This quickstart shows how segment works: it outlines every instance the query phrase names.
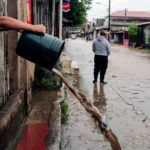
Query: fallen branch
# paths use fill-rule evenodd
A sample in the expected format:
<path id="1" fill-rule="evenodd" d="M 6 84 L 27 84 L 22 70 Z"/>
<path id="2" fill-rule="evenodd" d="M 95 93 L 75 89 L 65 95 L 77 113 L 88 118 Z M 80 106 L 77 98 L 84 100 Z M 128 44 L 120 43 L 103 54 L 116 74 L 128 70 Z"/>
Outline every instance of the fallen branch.
<path id="1" fill-rule="evenodd" d="M 102 116 L 96 106 L 94 106 L 92 101 L 88 98 L 87 97 L 86 95 L 80 92 L 75 88 L 71 85 L 69 83 L 58 70 L 54 69 L 52 69 L 52 72 L 56 74 L 57 76 L 61 78 L 61 79 L 69 89 L 76 97 L 85 108 L 86 110 L 92 114 L 94 118 L 98 121 L 100 129 L 102 133 L 107 139 L 110 143 L 113 150 L 121 150 L 121 147 L 118 140 L 116 136 L 108 126 L 104 121 L 103 123 Z"/>

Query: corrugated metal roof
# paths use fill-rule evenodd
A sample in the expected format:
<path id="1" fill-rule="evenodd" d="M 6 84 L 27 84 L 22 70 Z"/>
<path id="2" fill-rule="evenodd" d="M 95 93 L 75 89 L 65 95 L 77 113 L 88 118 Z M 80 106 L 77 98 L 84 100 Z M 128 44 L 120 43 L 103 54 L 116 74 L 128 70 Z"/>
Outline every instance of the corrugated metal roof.
<path id="1" fill-rule="evenodd" d="M 139 26 L 146 25 L 150 25 L 150 22 L 146 22 L 138 24 Z"/>
<path id="2" fill-rule="evenodd" d="M 150 19 L 150 12 L 140 11 L 126 11 L 126 17 L 149 17 Z M 117 11 L 113 13 L 110 15 L 113 17 L 124 17 L 125 15 L 125 11 Z"/>

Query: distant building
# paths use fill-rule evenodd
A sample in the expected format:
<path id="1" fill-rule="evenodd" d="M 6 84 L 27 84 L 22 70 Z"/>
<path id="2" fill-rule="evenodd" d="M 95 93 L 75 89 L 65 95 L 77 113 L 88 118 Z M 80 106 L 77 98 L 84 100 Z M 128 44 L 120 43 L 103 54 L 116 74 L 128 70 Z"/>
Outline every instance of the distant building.
<path id="1" fill-rule="evenodd" d="M 133 11 L 129 11 L 125 10 L 127 11 L 118 11 L 111 14 L 111 30 L 114 31 L 122 30 L 124 29 L 133 22 L 134 22 L 138 23 L 136 24 L 146 22 L 150 21 L 150 12 L 145 12 Z"/>
<path id="2" fill-rule="evenodd" d="M 149 47 L 150 49 L 150 38 L 149 40 L 150 36 L 150 22 L 146 22 L 138 24 L 139 28 L 138 33 L 138 37 L 137 41 L 139 44 L 139 46 Z"/>
<path id="3" fill-rule="evenodd" d="M 101 19 L 97 18 L 96 21 L 96 25 L 97 27 L 102 26 L 104 25 L 105 19 Z"/>
<path id="4" fill-rule="evenodd" d="M 112 39 L 116 42 L 121 43 L 126 45 L 127 44 L 128 46 L 128 27 L 131 23 L 136 22 L 138 24 L 146 22 L 149 22 L 150 20 L 150 12 L 136 11 L 131 11 L 126 10 L 122 11 L 117 11 L 111 14 L 111 31 Z"/>
<path id="5" fill-rule="evenodd" d="M 91 22 L 87 21 L 84 26 L 84 30 L 83 28 L 84 32 L 85 33 L 83 33 L 86 40 L 92 40 L 93 38 L 93 33 L 94 29 L 93 22 Z"/>

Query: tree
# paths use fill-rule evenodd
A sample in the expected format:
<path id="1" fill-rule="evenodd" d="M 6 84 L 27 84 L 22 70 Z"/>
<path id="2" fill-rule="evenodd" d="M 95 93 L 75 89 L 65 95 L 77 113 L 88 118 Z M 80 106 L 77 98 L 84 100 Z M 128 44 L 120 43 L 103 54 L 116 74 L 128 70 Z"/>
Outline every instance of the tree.
<path id="1" fill-rule="evenodd" d="M 131 43 L 136 43 L 138 32 L 138 27 L 136 23 L 131 23 L 128 28 L 129 39 Z"/>
<path id="2" fill-rule="evenodd" d="M 71 0 L 70 4 L 71 6 L 70 10 L 69 12 L 65 12 L 64 11 L 63 16 L 66 21 L 65 23 L 64 21 L 64 26 L 75 26 L 83 24 L 86 20 L 86 11 L 90 8 L 91 2 L 93 0 L 81 0 L 81 2 L 78 1 L 80 0 Z"/>

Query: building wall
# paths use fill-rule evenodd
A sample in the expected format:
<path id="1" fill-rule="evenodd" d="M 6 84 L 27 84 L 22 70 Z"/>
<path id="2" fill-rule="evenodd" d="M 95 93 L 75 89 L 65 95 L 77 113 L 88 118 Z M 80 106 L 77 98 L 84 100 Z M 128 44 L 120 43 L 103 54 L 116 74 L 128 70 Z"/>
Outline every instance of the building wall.
<path id="1" fill-rule="evenodd" d="M 52 16 L 52 0 L 33 0 L 33 23 L 44 24 L 46 26 L 47 32 L 48 33 L 50 33 L 51 35 L 52 31 L 52 18 L 51 20 Z M 55 18 L 55 22 L 57 19 L 58 18 Z"/>
<path id="2" fill-rule="evenodd" d="M 149 25 L 147 26 L 146 26 L 144 30 L 145 38 L 145 43 L 148 44 L 150 43 L 148 40 L 148 39 L 150 35 L 150 25 Z"/>
<path id="3" fill-rule="evenodd" d="M 31 100 L 31 86 L 34 79 L 34 76 L 35 64 L 32 63 L 16 55 L 16 47 L 18 40 L 21 34 L 15 31 L 7 31 L 5 32 L 0 32 L 0 107 L 6 102 L 10 95 L 14 93 L 16 90 L 20 89 L 24 89 L 26 92 L 25 91 L 28 103 L 30 98 Z M 47 33 L 51 34 L 52 24 L 51 17 L 52 19 L 52 0 L 31 0 L 33 8 L 33 14 L 32 18 L 33 24 L 37 24 L 39 23 L 44 24 L 47 28 Z M 7 15 L 14 18 L 27 22 L 27 0 L 0 0 L 0 15 Z M 55 22 L 57 22 L 59 17 L 55 17 Z M 54 29 L 57 31 L 57 28 Z M 58 12 L 58 8 L 56 11 Z"/>
<path id="4" fill-rule="evenodd" d="M 32 97 L 32 90 L 31 86 L 34 79 L 34 73 L 35 65 L 32 63 L 16 55 L 16 47 L 18 40 L 20 36 L 20 32 L 12 31 L 0 32 L 0 149 L 5 149 L 10 142 L 9 149 L 13 149 L 12 144 L 13 139 L 15 136 L 26 114 L 27 110 L 30 111 L 30 101 Z M 26 22 L 27 20 L 27 0 L 0 0 L 0 15 L 7 15 L 11 17 L 19 19 Z M 39 23 L 44 24 L 47 28 L 47 33 L 51 33 L 52 26 L 51 21 L 51 5 L 50 4 L 51 0 L 33 0 L 33 24 Z M 58 16 L 56 19 L 58 22 Z M 55 30 L 57 31 L 57 27 Z"/>
<path id="5" fill-rule="evenodd" d="M 123 29 L 123 26 L 115 26 L 111 25 L 111 31 L 123 31 L 124 27 Z"/>
<path id="6" fill-rule="evenodd" d="M 1 108 L 2 104 L 4 104 L 6 100 L 6 90 L 7 92 L 6 86 L 5 73 L 6 69 L 5 71 L 6 62 L 6 58 L 5 60 L 4 56 L 6 54 L 5 43 L 5 34 L 6 36 L 5 32 L 1 31 L 0 32 L 0 106 Z M 3 1 L 5 0 L 0 0 L 0 15 L 2 15 L 6 14 L 6 8 L 5 10 L 7 3 Z"/>
<path id="7" fill-rule="evenodd" d="M 26 98 L 25 101 L 29 104 L 30 100 L 31 102 L 32 94 L 32 88 L 31 88 L 33 80 L 34 80 L 34 74 L 35 64 L 32 63 L 28 61 L 23 58 L 16 55 L 16 48 L 17 42 L 20 36 L 20 33 L 15 32 L 17 31 L 12 31 L 10 32 L 9 33 L 9 61 L 10 67 L 9 65 L 10 71 L 10 92 L 12 93 L 18 89 L 24 89 L 26 94 Z M 13 10 L 9 9 L 9 16 L 14 15 L 11 17 L 17 18 L 22 21 L 27 22 L 28 21 L 27 14 L 28 16 L 27 9 L 27 0 L 21 0 L 15 1 L 17 0 L 13 0 L 9 2 L 9 6 L 7 6 L 13 8 L 11 9 Z"/>
<path id="8" fill-rule="evenodd" d="M 16 48 L 17 42 L 21 34 L 16 31 L 8 31 L 3 32 L 0 32 L 0 106 L 2 107 L 3 104 L 7 101 L 8 97 L 16 91 L 16 90 L 21 89 L 27 90 L 26 93 L 30 93 L 26 95 L 27 99 L 31 97 L 31 86 L 32 82 L 34 79 L 34 70 L 35 66 L 33 63 L 29 62 L 22 58 L 17 56 L 16 53 Z M 26 22 L 27 20 L 27 0 L 13 0 L 9 1 L 4 0 L 0 0 L 0 15 L 7 15 L 9 16 Z"/>
<path id="9" fill-rule="evenodd" d="M 96 25 L 97 27 L 102 26 L 104 26 L 105 19 L 96 19 Z"/>
<path id="10" fill-rule="evenodd" d="M 8 64 L 9 72 L 10 88 L 10 93 L 12 93 L 16 90 L 18 89 L 18 72 L 17 74 L 18 68 L 18 58 L 15 52 L 16 46 L 18 39 L 18 33 L 15 31 L 8 31 Z M 8 16 L 15 18 L 18 18 L 17 13 L 17 1 L 15 0 L 10 0 L 12 1 L 8 1 L 7 10 L 8 8 Z"/>
<path id="11" fill-rule="evenodd" d="M 128 27 L 131 23 L 136 22 L 138 24 L 146 22 L 150 20 L 150 17 L 146 17 L 146 16 L 142 18 L 143 17 L 132 17 L 132 16 L 125 18 L 125 16 L 120 17 L 118 16 L 111 16 L 111 31 L 117 31 L 118 29 L 118 31 L 122 30 L 122 31 L 126 30 L 127 32 L 128 28 Z"/>

